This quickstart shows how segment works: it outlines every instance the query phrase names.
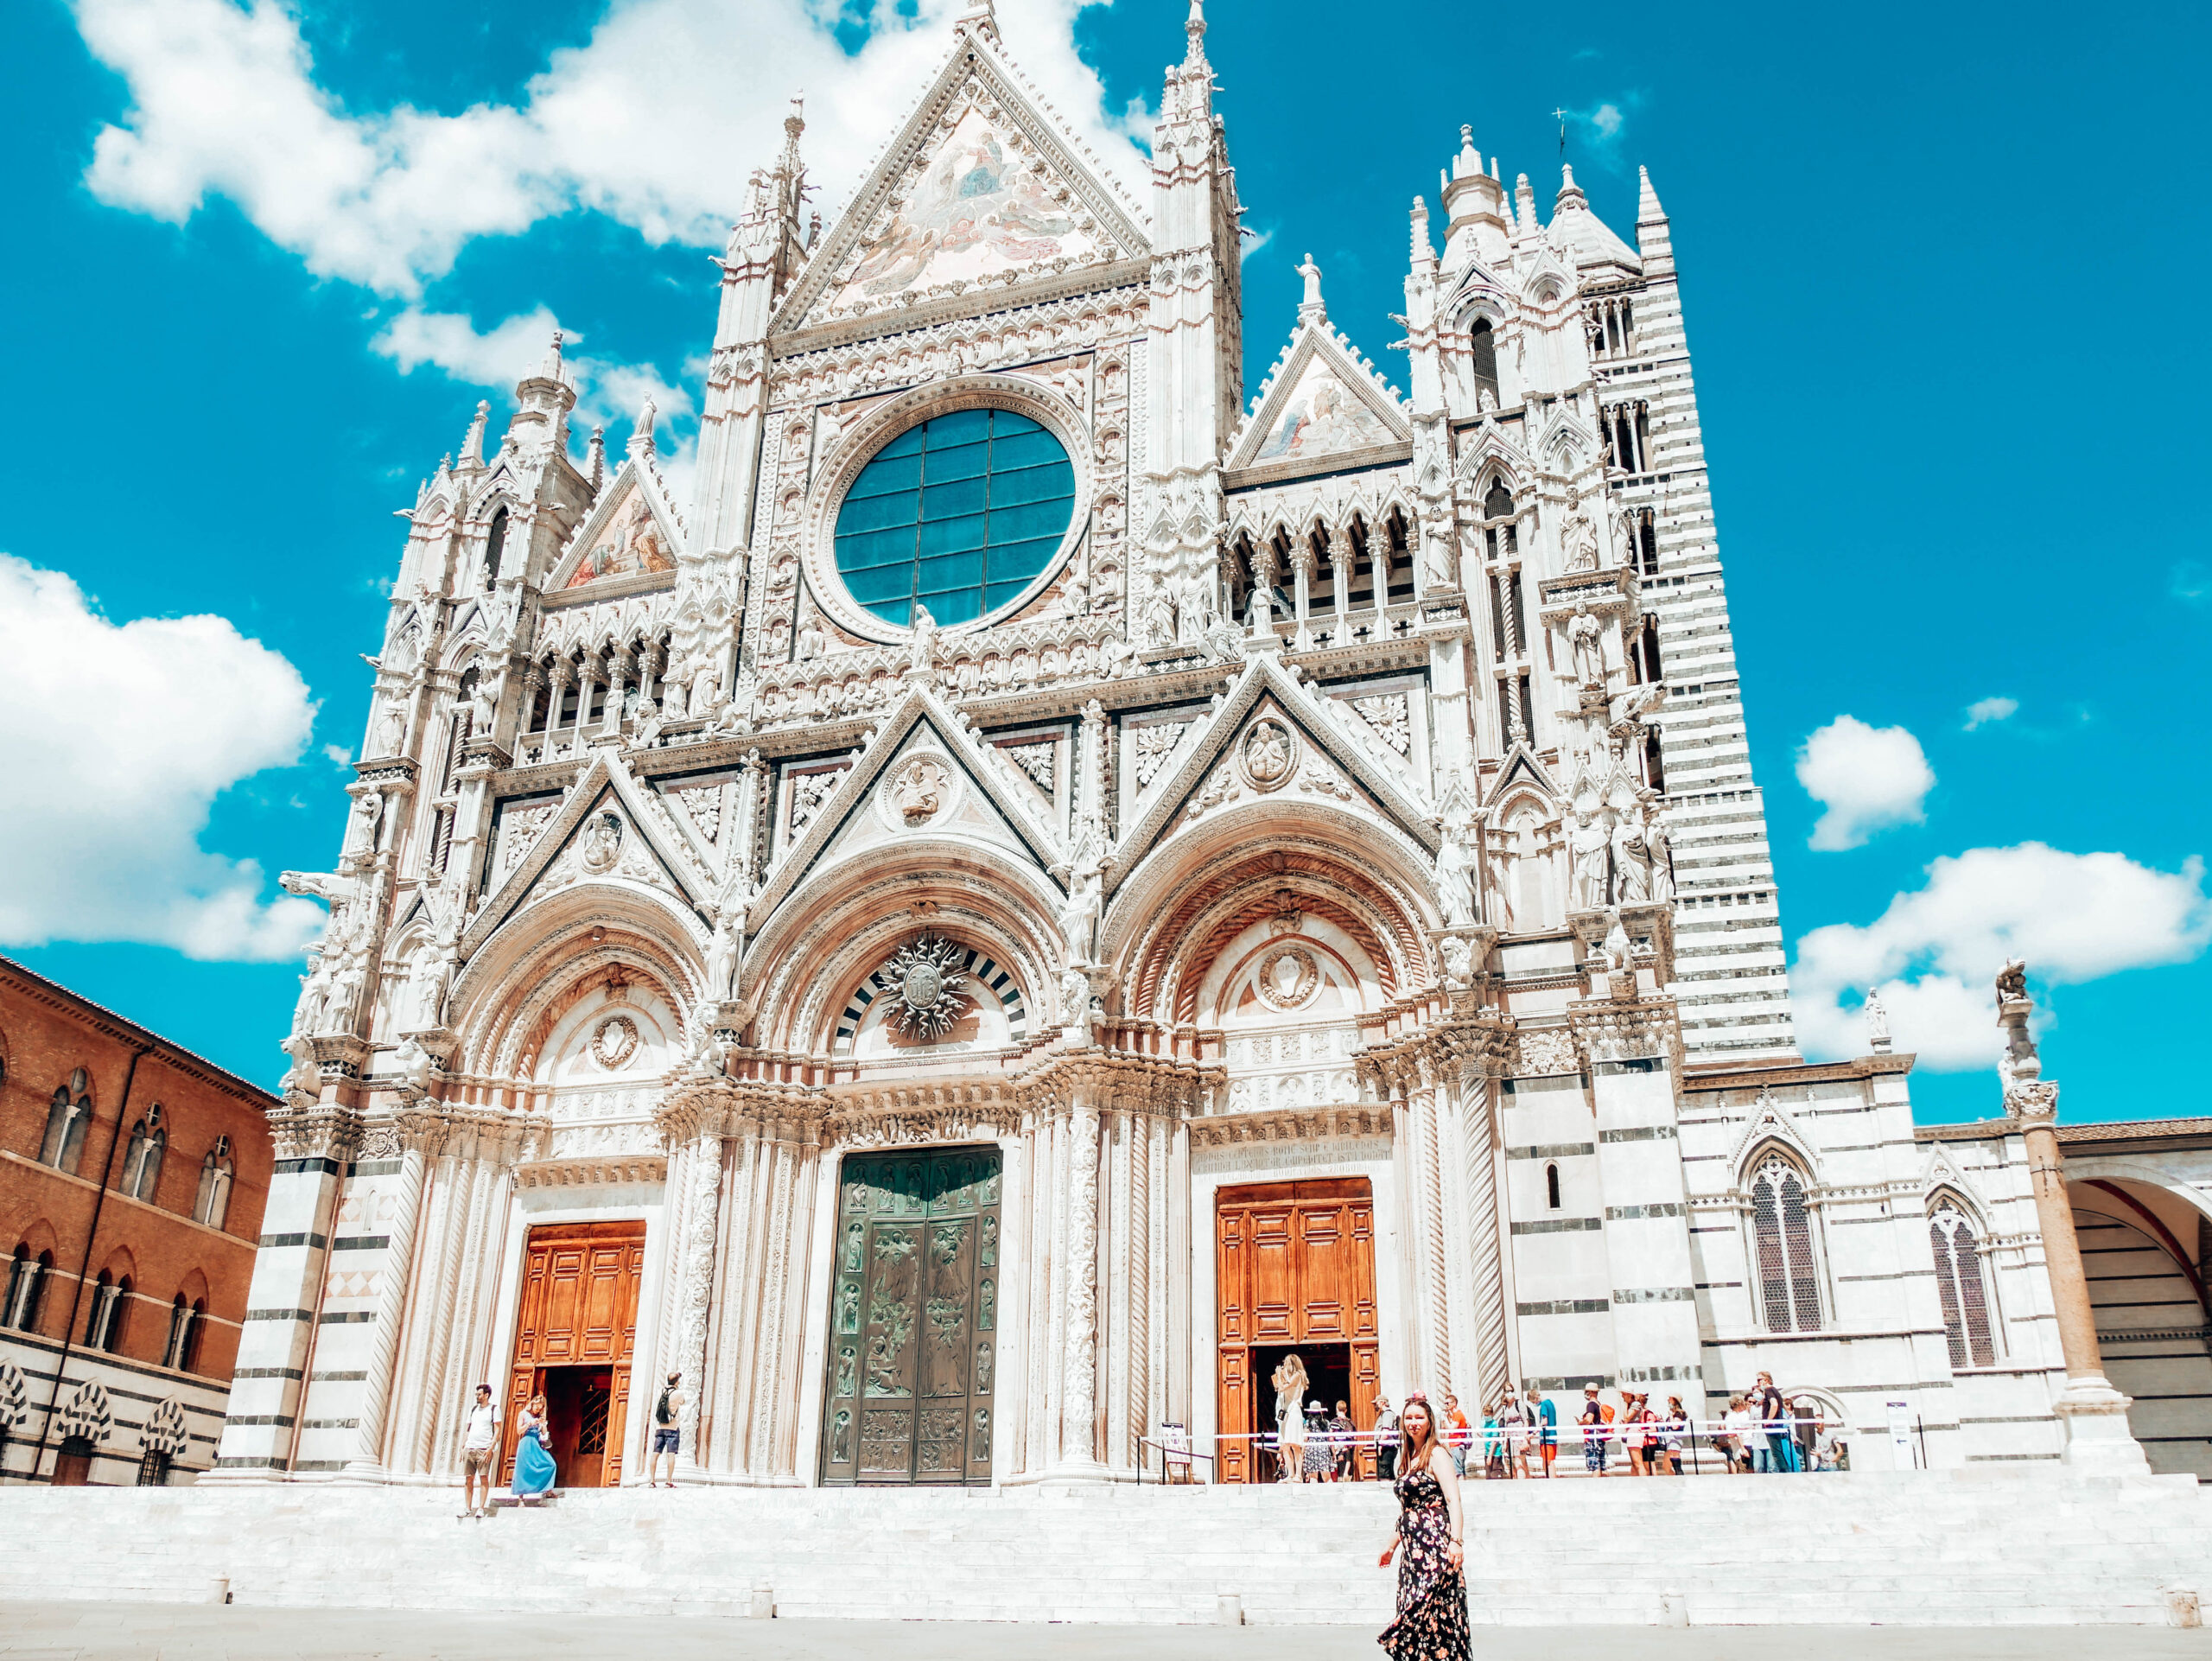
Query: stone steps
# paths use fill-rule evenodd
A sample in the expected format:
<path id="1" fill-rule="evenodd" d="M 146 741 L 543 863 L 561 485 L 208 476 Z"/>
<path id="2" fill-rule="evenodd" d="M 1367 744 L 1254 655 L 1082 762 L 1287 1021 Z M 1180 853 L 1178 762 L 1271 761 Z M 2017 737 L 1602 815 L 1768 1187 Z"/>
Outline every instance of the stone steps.
<path id="1" fill-rule="evenodd" d="M 452 1488 L 215 1485 L 162 1490 L 9 1488 L 10 1551 L 0 1555 L 0 1598 L 197 1601 L 222 1577 L 242 1605 L 744 1615 L 764 1585 L 783 1616 L 1163 1623 L 1212 1621 L 1227 1594 L 1252 1624 L 1387 1623 L 1394 1578 L 1374 1563 L 1395 1508 L 1378 1486 L 1233 1488 L 1086 1487 L 929 1492 L 715 1487 L 569 1492 L 556 1502 L 461 1522 Z M 1476 1621 L 1510 1625 L 1623 1622 L 1965 1624 L 2167 1622 L 2170 1592 L 2212 1577 L 2212 1497 L 2189 1478 L 2088 1478 L 2048 1467 L 2037 1471 L 1468 1484 L 1470 1606 Z"/>

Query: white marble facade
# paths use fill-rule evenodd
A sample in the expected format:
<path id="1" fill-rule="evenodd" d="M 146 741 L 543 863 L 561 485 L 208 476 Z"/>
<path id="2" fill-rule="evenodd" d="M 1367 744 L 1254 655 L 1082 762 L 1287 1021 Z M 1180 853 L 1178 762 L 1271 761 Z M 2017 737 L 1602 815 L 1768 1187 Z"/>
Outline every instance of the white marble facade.
<path id="1" fill-rule="evenodd" d="M 1887 1399 L 1910 1398 L 1935 1463 L 2055 1456 L 2058 1359 L 2017 1139 L 1970 1169 L 1912 1131 L 1901 1055 L 1809 1066 L 1796 1057 L 1764 817 L 1747 758 L 1669 222 L 1647 179 L 1630 244 L 1604 226 L 1568 175 L 1548 217 L 1464 135 L 1438 203 L 1411 203 L 1408 392 L 1391 385 L 1330 319 L 1313 264 L 1281 358 L 1245 398 L 1237 200 L 1195 3 L 1137 200 L 1066 135 L 1005 54 L 987 3 L 962 18 L 941 66 L 835 223 L 804 225 L 800 117 L 730 236 L 705 384 L 696 500 L 671 499 L 646 416 L 617 461 L 594 432 L 579 463 L 558 341 L 494 445 L 478 418 L 414 506 L 335 873 L 286 878 L 333 907 L 295 1021 L 269 1230 L 308 1244 L 264 1252 L 219 1477 L 451 1480 L 467 1388 L 507 1367 L 528 1228 L 598 1219 L 646 1225 L 637 1365 L 690 1374 L 686 1480 L 802 1485 L 818 1480 L 840 1162 L 853 1149 L 985 1143 L 1001 1150 L 1003 1239 L 991 1467 L 998 1482 L 1128 1476 L 1155 1426 L 1216 1423 L 1214 1193 L 1224 1185 L 1355 1176 L 1371 1183 L 1384 1389 L 1645 1383 L 1713 1414 L 1759 1369 L 1827 1394 L 1878 1466 Z M 1035 423 L 1065 455 L 1075 503 L 1041 569 L 962 622 L 887 623 L 843 580 L 836 536 L 847 493 L 878 450 L 933 417 L 982 409 Z M 1952 1365 L 1929 1241 L 1931 1207 L 1970 1213 L 1996 1327 L 1985 1365 Z M 640 1470 L 646 1415 L 632 1410 L 629 1473 Z"/>

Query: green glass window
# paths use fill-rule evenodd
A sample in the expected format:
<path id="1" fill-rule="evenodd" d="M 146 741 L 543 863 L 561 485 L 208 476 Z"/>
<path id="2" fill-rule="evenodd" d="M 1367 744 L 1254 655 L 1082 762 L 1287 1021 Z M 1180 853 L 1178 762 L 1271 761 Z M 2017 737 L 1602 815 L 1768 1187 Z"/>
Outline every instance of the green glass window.
<path id="1" fill-rule="evenodd" d="M 974 409 L 942 416 L 912 427 L 883 446 L 862 469 L 841 505 L 835 533 L 836 564 L 854 601 L 888 623 L 909 627 L 918 601 L 940 627 L 969 622 L 1016 599 L 1045 568 L 1065 536 L 1074 506 L 1074 469 L 1059 442 L 1034 419 L 1001 409 Z"/>

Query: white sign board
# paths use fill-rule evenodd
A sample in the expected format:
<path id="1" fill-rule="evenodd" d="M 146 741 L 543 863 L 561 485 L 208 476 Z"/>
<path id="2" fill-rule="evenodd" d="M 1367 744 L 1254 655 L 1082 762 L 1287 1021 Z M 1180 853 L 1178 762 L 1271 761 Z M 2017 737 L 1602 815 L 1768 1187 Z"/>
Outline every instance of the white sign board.
<path id="1" fill-rule="evenodd" d="M 1918 1465 L 1916 1430 L 1916 1420 L 1908 1398 L 1891 1397 L 1885 1401 L 1886 1421 L 1894 1469 L 1904 1470 L 1916 1469 Z"/>

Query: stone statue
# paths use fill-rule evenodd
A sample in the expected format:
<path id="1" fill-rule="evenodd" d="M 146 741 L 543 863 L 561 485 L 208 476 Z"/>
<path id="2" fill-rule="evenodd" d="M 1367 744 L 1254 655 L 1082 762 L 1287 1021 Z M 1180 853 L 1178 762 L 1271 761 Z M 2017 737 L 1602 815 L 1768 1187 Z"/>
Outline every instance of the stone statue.
<path id="1" fill-rule="evenodd" d="M 1651 868 L 1641 810 L 1620 818 L 1613 830 L 1611 840 L 1614 860 L 1615 904 L 1641 904 L 1650 899 Z"/>
<path id="2" fill-rule="evenodd" d="M 910 680 L 934 680 L 938 668 L 940 651 L 938 640 L 938 628 L 928 609 L 918 601 L 914 605 L 908 654 L 907 676 Z"/>
<path id="3" fill-rule="evenodd" d="M 1424 526 L 1422 534 L 1427 586 L 1432 589 L 1455 589 L 1458 585 L 1452 561 L 1452 532 L 1446 525 L 1432 521 Z"/>
<path id="4" fill-rule="evenodd" d="M 1087 965 L 1092 959 L 1096 926 L 1103 911 L 1103 866 L 1095 830 L 1085 827 L 1071 874 L 1069 896 L 1059 920 L 1069 964 Z"/>
<path id="5" fill-rule="evenodd" d="M 1086 1042 L 1089 1037 L 1090 990 L 1088 976 L 1080 969 L 1071 967 L 1062 971 L 1059 986 L 1063 1027 L 1080 1030 Z"/>
<path id="6" fill-rule="evenodd" d="M 1435 863 L 1435 878 L 1446 928 L 1472 926 L 1477 921 L 1476 869 L 1470 846 L 1470 828 L 1458 821 L 1445 822 Z"/>
<path id="7" fill-rule="evenodd" d="M 2025 983 L 2026 965 L 2024 958 L 2013 958 L 2005 963 L 1996 977 L 1995 988 L 1999 1002 L 2028 997 Z"/>
<path id="8" fill-rule="evenodd" d="M 350 816 L 342 850 L 348 855 L 365 855 L 374 851 L 384 803 L 380 792 L 372 790 L 365 792 L 357 798 Z"/>
<path id="9" fill-rule="evenodd" d="M 306 951 L 310 962 L 309 972 L 301 977 L 301 991 L 296 1002 L 290 1032 L 296 1037 L 304 1037 L 318 1031 L 329 992 L 332 980 L 331 965 L 325 961 L 325 949 L 321 945 L 309 945 Z"/>
<path id="10" fill-rule="evenodd" d="M 1610 838 L 1605 827 L 1592 814 L 1577 810 L 1568 837 L 1573 877 L 1574 909 L 1596 911 L 1608 905 Z"/>
<path id="11" fill-rule="evenodd" d="M 737 957 L 736 930 L 741 913 L 735 907 L 724 912 L 716 924 L 707 949 L 705 962 L 705 1000 L 718 1002 L 728 998 Z"/>
<path id="12" fill-rule="evenodd" d="M 1649 897 L 1655 901 L 1670 901 L 1675 898 L 1675 888 L 1671 859 L 1671 844 L 1656 792 L 1646 790 L 1640 798 L 1643 823 L 1643 837 L 1649 869 Z"/>
<path id="13" fill-rule="evenodd" d="M 1603 647 L 1603 624 L 1584 601 L 1578 601 L 1568 627 L 1573 659 L 1578 680 L 1585 685 L 1602 687 L 1606 681 Z"/>
<path id="14" fill-rule="evenodd" d="M 435 943 L 426 944 L 415 957 L 411 977 L 416 1028 L 434 1030 L 442 1026 L 446 1000 L 453 969 L 453 959 Z"/>
<path id="15" fill-rule="evenodd" d="M 479 736 L 488 736 L 493 730 L 506 684 L 506 671 L 503 666 L 496 674 L 487 678 L 480 678 L 472 695 L 470 707 L 473 733 Z"/>
<path id="16" fill-rule="evenodd" d="M 720 681 L 718 668 L 710 658 L 701 665 L 691 684 L 689 697 L 689 714 L 693 716 L 702 716 L 711 712 L 715 706 Z"/>
<path id="17" fill-rule="evenodd" d="M 1595 571 L 1599 564 L 1599 540 L 1594 525 L 1578 501 L 1574 505 L 1573 513 L 1562 527 L 1560 536 L 1567 573 Z"/>
<path id="18" fill-rule="evenodd" d="M 1891 1034 L 1886 1009 L 1875 990 L 1870 988 L 1866 996 L 1862 1011 L 1870 1048 L 1878 1052 L 1888 1049 L 1891 1042 Z"/>
<path id="19" fill-rule="evenodd" d="M 391 1058 L 404 1092 L 418 1098 L 429 1092 L 439 1071 L 436 1058 L 423 1047 L 413 1034 L 404 1035 Z"/>
<path id="20" fill-rule="evenodd" d="M 381 719 L 374 753 L 379 756 L 397 756 L 404 754 L 406 729 L 406 716 L 403 707 L 395 703 L 386 710 Z"/>

